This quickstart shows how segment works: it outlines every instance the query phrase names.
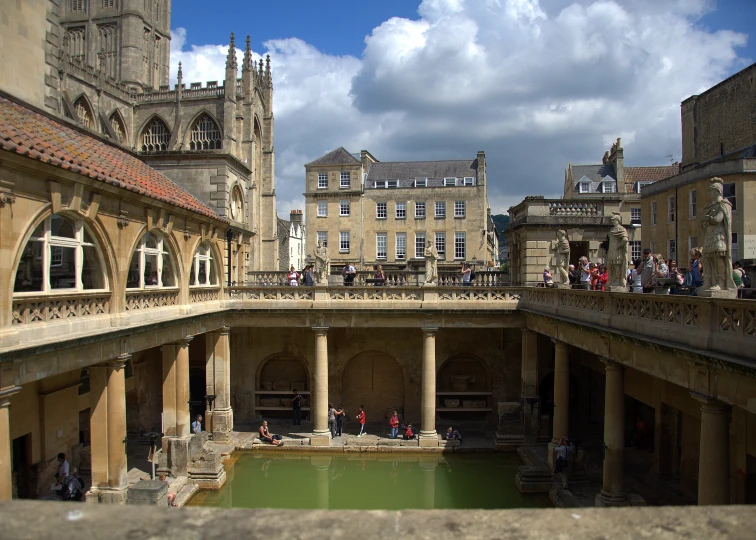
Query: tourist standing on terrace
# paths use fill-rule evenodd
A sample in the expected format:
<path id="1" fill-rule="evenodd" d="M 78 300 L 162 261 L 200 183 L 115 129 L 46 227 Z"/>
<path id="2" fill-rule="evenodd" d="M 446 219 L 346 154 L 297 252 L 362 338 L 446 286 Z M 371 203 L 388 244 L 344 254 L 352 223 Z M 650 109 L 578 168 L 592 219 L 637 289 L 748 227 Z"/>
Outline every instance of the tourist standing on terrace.
<path id="1" fill-rule="evenodd" d="M 366 416 L 363 405 L 360 405 L 360 410 L 357 416 L 355 417 L 358 419 L 360 426 L 360 431 L 358 435 L 357 436 L 359 437 L 366 434 L 365 431 Z"/>
<path id="2" fill-rule="evenodd" d="M 293 411 L 293 425 L 301 425 L 301 408 L 302 396 L 298 393 L 297 388 L 293 390 L 294 395 L 291 400 Z"/>
<path id="3" fill-rule="evenodd" d="M 304 274 L 304 286 L 314 286 L 313 264 L 310 264 L 305 267 Z"/>
<path id="4" fill-rule="evenodd" d="M 296 271 L 294 266 L 292 265 L 289 272 L 287 277 L 288 283 L 291 286 L 298 286 L 299 284 L 300 278 L 300 274 Z"/>
<path id="5" fill-rule="evenodd" d="M 336 409 L 334 408 L 332 403 L 328 403 L 328 427 L 332 437 L 336 436 L 337 429 L 336 424 Z"/>
<path id="6" fill-rule="evenodd" d="M 582 256 L 579 260 L 580 274 L 580 283 L 582 287 L 587 290 L 590 289 L 591 279 L 591 271 L 590 264 L 586 256 Z"/>
<path id="7" fill-rule="evenodd" d="M 344 286 L 353 286 L 354 280 L 356 276 L 356 270 L 354 266 L 350 263 L 346 262 L 342 271 L 344 282 Z"/>
<path id="8" fill-rule="evenodd" d="M 398 431 L 399 423 L 398 415 L 396 410 L 393 410 L 391 416 L 389 420 L 389 424 L 391 431 L 391 438 L 396 439 L 398 435 Z"/>
<path id="9" fill-rule="evenodd" d="M 336 436 L 342 436 L 343 430 L 343 423 L 346 418 L 346 414 L 343 408 L 342 404 L 339 404 L 335 411 L 336 419 Z"/>
<path id="10" fill-rule="evenodd" d="M 197 415 L 195 420 L 191 425 L 191 432 L 196 435 L 197 434 L 201 433 L 202 429 L 202 417 L 201 415 Z"/>
<path id="11" fill-rule="evenodd" d="M 461 275 L 463 286 L 471 286 L 471 269 L 468 263 L 464 262 L 462 264 L 462 271 Z"/>
<path id="12" fill-rule="evenodd" d="M 653 293 L 654 290 L 653 285 L 653 278 L 656 268 L 651 253 L 650 249 L 644 249 L 643 254 L 643 260 L 641 270 L 641 282 L 643 289 L 643 293 Z"/>

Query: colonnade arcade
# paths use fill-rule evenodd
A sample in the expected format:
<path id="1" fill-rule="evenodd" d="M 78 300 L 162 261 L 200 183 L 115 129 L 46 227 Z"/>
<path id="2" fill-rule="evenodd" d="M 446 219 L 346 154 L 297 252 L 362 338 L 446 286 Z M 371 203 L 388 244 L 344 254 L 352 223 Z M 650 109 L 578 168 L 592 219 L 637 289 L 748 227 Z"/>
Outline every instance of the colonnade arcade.
<path id="1" fill-rule="evenodd" d="M 259 395 L 266 395 L 264 381 L 287 379 L 306 391 L 311 422 L 310 445 L 330 445 L 327 403 L 342 399 L 351 409 L 359 398 L 379 410 L 368 410 L 369 422 L 384 422 L 384 404 L 402 406 L 405 419 L 419 423 L 419 446 L 439 446 L 439 435 L 451 421 L 465 425 L 466 413 L 481 413 L 470 417 L 496 428 L 502 404 L 519 403 L 521 407 L 519 429 L 497 425 L 502 435 L 514 437 L 521 445 L 548 442 L 550 464 L 553 465 L 553 449 L 561 438 L 582 429 L 572 424 L 578 412 L 578 423 L 589 424 L 592 420 L 601 423 L 605 452 L 603 457 L 603 486 L 595 504 L 608 506 L 629 504 L 623 477 L 624 453 L 629 436 L 626 403 L 632 398 L 649 406 L 654 469 L 659 475 L 676 466 L 669 463 L 664 433 L 671 428 L 664 415 L 669 407 L 681 411 L 685 418 L 675 429 L 701 433 L 697 438 L 698 504 L 723 504 L 741 499 L 745 481 L 734 473 L 743 446 L 742 454 L 753 451 L 731 429 L 731 406 L 715 397 L 686 389 L 615 360 L 597 355 L 573 342 L 557 339 L 524 326 L 530 326 L 520 314 L 500 315 L 487 329 L 440 319 L 440 324 L 418 323 L 415 317 L 400 318 L 373 315 L 372 323 L 350 327 L 344 324 L 349 315 L 277 319 L 274 314 L 199 317 L 190 323 L 140 335 L 132 343 L 140 342 L 159 352 L 163 460 L 158 468 L 176 475 L 191 475 L 190 434 L 190 367 L 204 364 L 205 395 L 194 411 L 204 410 L 204 428 L 219 443 L 230 441 L 235 424 L 254 429 L 260 418 L 275 417 L 260 404 Z M 88 401 L 92 482 L 88 499 L 102 502 L 124 502 L 127 488 L 127 365 L 139 351 L 133 349 L 104 358 L 118 341 L 99 344 L 99 358 L 89 365 L 89 393 L 81 398 Z M 11 446 L 24 430 L 29 411 L 16 411 L 29 403 L 22 386 L 6 386 L 0 395 L 0 498 L 11 498 Z M 367 392 L 353 387 L 364 373 L 387 378 L 388 395 L 370 403 Z M 55 427 L 62 425 L 63 435 L 75 418 L 56 418 L 47 426 L 54 413 L 46 408 L 41 437 L 54 437 Z M 541 380 L 553 381 L 553 404 L 544 403 Z M 577 378 L 580 392 L 593 397 L 572 396 L 570 379 Z M 450 384 L 465 381 L 474 385 L 461 390 Z M 3 363 L 4 375 L 19 378 Z M 42 403 L 44 392 L 41 386 L 34 390 Z M 589 411 L 576 403 L 588 400 Z M 730 453 L 730 439 L 737 448 Z M 414 326 L 402 323 L 414 318 Z"/>

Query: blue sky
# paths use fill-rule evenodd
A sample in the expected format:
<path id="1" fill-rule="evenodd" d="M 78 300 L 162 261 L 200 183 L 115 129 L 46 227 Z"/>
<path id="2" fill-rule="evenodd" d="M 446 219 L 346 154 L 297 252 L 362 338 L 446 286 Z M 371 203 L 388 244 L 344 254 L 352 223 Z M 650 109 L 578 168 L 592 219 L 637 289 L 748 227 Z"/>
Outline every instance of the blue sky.
<path id="1" fill-rule="evenodd" d="M 229 32 L 235 32 L 239 49 L 249 33 L 255 54 L 273 56 L 276 180 L 279 216 L 303 205 L 304 164 L 342 145 L 353 153 L 365 148 L 382 161 L 473 158 L 479 149 L 488 156 L 489 200 L 494 213 L 502 213 L 528 195 L 561 196 L 567 163 L 597 163 L 617 137 L 622 137 L 627 166 L 662 165 L 681 158 L 680 101 L 705 90 L 756 61 L 756 39 L 751 38 L 755 0 L 359 0 L 277 0 L 273 2 L 214 0 L 210 10 L 204 0 L 173 0 L 172 9 L 171 75 L 174 82 L 178 61 L 183 61 L 185 81 L 222 80 Z"/>

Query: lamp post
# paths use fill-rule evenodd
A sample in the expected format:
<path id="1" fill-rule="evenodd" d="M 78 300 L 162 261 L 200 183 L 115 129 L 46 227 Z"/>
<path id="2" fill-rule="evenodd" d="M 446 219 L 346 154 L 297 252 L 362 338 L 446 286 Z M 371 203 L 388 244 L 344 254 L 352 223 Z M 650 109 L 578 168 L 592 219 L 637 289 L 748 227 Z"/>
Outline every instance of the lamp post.
<path id="1" fill-rule="evenodd" d="M 227 248 L 228 267 L 227 274 L 227 279 L 228 287 L 232 287 L 232 242 L 234 238 L 234 232 L 230 229 L 226 232 Z"/>
<path id="2" fill-rule="evenodd" d="M 155 457 L 156 449 L 155 442 L 158 437 L 161 437 L 162 434 L 157 432 L 148 432 L 144 435 L 149 438 L 150 442 L 151 467 L 152 469 L 152 480 L 155 480 L 156 473 L 155 464 Z"/>

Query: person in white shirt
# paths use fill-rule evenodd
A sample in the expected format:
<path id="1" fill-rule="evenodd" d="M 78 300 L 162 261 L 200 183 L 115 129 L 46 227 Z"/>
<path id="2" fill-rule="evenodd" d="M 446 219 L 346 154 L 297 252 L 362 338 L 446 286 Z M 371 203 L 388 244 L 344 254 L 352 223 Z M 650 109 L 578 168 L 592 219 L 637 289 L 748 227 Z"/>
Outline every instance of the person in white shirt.
<path id="1" fill-rule="evenodd" d="M 581 284 L 585 290 L 590 289 L 590 283 L 591 277 L 590 268 L 590 264 L 586 256 L 584 256 L 579 259 L 580 273 L 580 278 Z"/>
<path id="2" fill-rule="evenodd" d="M 59 467 L 56 476 L 57 484 L 62 484 L 64 480 L 69 474 L 69 464 L 66 458 L 64 453 L 58 453 L 57 458 L 59 463 Z"/>

